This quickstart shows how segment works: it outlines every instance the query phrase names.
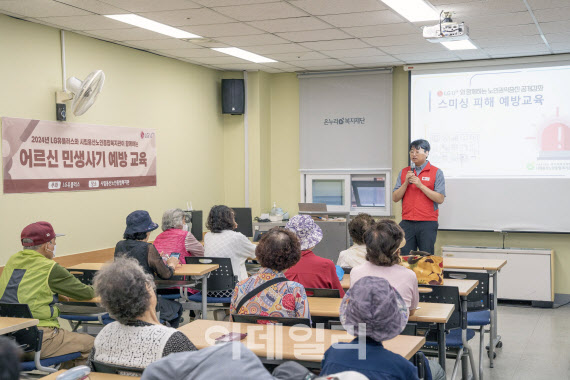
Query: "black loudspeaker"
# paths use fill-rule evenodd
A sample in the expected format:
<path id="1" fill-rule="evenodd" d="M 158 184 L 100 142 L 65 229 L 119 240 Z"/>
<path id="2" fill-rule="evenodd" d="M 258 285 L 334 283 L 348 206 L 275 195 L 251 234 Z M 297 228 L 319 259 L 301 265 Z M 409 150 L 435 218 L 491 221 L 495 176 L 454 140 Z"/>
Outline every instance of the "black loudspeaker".
<path id="1" fill-rule="evenodd" d="M 245 98 L 244 79 L 222 79 L 222 113 L 225 114 L 239 115 L 244 113 L 245 103 Z"/>
<path id="2" fill-rule="evenodd" d="M 188 211 L 184 210 L 185 216 L 185 222 L 187 223 L 191 222 L 191 232 L 198 241 L 203 241 L 202 215 L 202 211 L 198 210 Z"/>

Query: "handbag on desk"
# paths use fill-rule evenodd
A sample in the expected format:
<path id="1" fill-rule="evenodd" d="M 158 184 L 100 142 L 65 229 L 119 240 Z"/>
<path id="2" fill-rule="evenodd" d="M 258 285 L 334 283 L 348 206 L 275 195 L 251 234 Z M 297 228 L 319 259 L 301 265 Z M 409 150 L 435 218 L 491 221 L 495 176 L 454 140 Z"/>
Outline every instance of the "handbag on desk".
<path id="1" fill-rule="evenodd" d="M 400 265 L 412 270 L 416 275 L 418 280 L 418 284 L 439 285 L 443 285 L 444 281 L 443 274 L 443 257 L 439 256 L 431 255 L 429 253 L 421 251 L 410 251 L 410 255 L 406 256 L 401 256 L 402 260 Z"/>

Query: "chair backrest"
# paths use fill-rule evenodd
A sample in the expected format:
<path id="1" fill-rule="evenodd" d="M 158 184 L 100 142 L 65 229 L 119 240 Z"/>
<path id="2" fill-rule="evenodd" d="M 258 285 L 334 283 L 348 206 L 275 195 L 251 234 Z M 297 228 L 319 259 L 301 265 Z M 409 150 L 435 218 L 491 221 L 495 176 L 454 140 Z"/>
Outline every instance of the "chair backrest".
<path id="1" fill-rule="evenodd" d="M 417 334 L 417 329 L 418 325 L 415 323 L 407 323 L 404 329 L 400 334 L 401 335 L 416 336 Z"/>
<path id="2" fill-rule="evenodd" d="M 36 326 L 34 326 L 20 330 L 7 334 L 8 337 L 15 340 L 22 350 L 24 352 L 36 352 L 41 350 L 43 331 L 39 330 Z M 33 318 L 32 314 L 27 304 L 22 304 L 0 303 L 0 317 L 25 318 Z"/>
<path id="3" fill-rule="evenodd" d="M 345 274 L 350 274 L 352 269 L 352 267 L 342 267 L 342 270 L 343 268 Z"/>
<path id="4" fill-rule="evenodd" d="M 307 318 L 300 318 L 278 317 L 262 316 L 258 315 L 248 314 L 232 314 L 232 320 L 235 322 L 256 324 L 260 322 L 257 321 L 268 321 L 285 326 L 289 326 L 302 325 L 310 327 L 310 320 Z"/>
<path id="5" fill-rule="evenodd" d="M 142 374 L 145 369 L 129 367 L 115 365 L 92 360 L 91 362 L 93 366 L 94 372 L 104 373 L 111 374 L 121 374 L 123 373 Z"/>
<path id="6" fill-rule="evenodd" d="M 454 310 L 449 320 L 446 324 L 446 329 L 451 329 L 461 327 L 461 313 L 459 291 L 457 287 L 441 285 L 425 285 L 423 284 L 419 287 L 431 290 L 427 292 L 420 292 L 420 302 L 422 302 L 452 304 L 455 306 Z"/>
<path id="7" fill-rule="evenodd" d="M 215 291 L 234 290 L 237 280 L 237 275 L 234 275 L 230 258 L 210 257 L 185 257 L 186 264 L 218 264 L 219 268 L 210 273 L 208 280 L 208 291 Z"/>
<path id="8" fill-rule="evenodd" d="M 340 291 L 337 289 L 312 288 L 305 288 L 306 293 L 308 298 L 309 297 L 313 297 L 332 298 L 340 298 Z"/>
<path id="9" fill-rule="evenodd" d="M 490 309 L 491 302 L 489 273 L 478 272 L 448 271 L 444 269 L 444 278 L 477 280 L 479 282 L 477 286 L 467 297 L 468 311 L 486 310 Z"/>
<path id="10" fill-rule="evenodd" d="M 94 277 L 97 272 L 96 270 L 76 269 L 72 269 L 68 271 L 77 278 L 81 282 L 84 284 L 89 285 L 93 285 L 93 281 Z"/>

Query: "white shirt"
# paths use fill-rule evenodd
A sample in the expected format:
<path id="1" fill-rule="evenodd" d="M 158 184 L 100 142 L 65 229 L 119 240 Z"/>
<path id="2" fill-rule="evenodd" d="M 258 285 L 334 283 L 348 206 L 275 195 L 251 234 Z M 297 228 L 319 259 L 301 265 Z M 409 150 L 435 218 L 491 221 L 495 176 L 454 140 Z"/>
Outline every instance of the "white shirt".
<path id="1" fill-rule="evenodd" d="M 208 232 L 204 238 L 204 257 L 225 257 L 231 259 L 232 267 L 234 274 L 238 276 L 238 282 L 248 278 L 245 263 L 246 259 L 255 257 L 255 252 L 256 246 L 245 236 L 241 233 L 230 230 L 225 230 L 219 233 Z"/>
<path id="2" fill-rule="evenodd" d="M 348 249 L 340 252 L 339 257 L 337 261 L 337 265 L 343 267 L 348 267 L 352 268 L 360 265 L 366 262 L 366 246 L 363 244 L 361 245 L 356 243 Z"/>

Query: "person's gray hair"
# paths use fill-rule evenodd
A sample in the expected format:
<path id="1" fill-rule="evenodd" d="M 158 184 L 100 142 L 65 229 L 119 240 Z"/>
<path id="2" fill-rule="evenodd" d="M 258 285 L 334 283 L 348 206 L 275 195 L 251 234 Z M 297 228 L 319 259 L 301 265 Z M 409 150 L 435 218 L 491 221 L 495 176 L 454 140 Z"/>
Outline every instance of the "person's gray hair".
<path id="1" fill-rule="evenodd" d="M 123 324 L 141 317 L 150 306 L 150 295 L 146 287 L 150 286 L 154 291 L 155 287 L 153 277 L 149 274 L 145 273 L 143 269 L 136 260 L 124 257 L 116 258 L 114 262 L 103 266 L 97 273 L 94 278 L 94 288 L 97 296 L 101 297 L 101 305 L 107 310 L 111 317 Z"/>
<path id="2" fill-rule="evenodd" d="M 162 219 L 162 225 L 161 227 L 163 231 L 174 228 L 182 229 L 185 220 L 184 217 L 184 213 L 182 209 L 177 208 L 175 209 L 170 209 L 164 212 Z"/>
<path id="3" fill-rule="evenodd" d="M 37 251 L 41 248 L 43 244 L 39 244 L 41 245 L 29 246 L 23 246 L 23 250 L 32 250 Z M 25 238 L 24 240 L 26 240 Z"/>

